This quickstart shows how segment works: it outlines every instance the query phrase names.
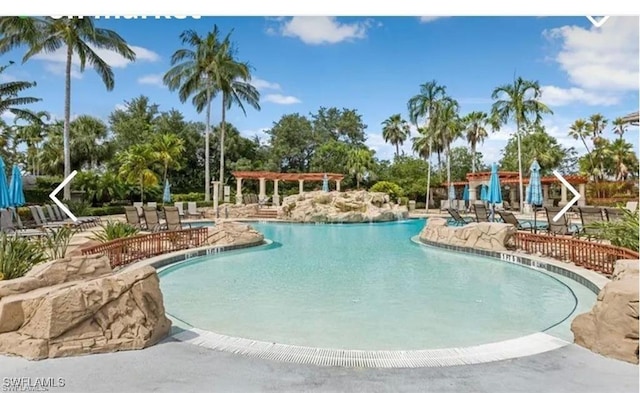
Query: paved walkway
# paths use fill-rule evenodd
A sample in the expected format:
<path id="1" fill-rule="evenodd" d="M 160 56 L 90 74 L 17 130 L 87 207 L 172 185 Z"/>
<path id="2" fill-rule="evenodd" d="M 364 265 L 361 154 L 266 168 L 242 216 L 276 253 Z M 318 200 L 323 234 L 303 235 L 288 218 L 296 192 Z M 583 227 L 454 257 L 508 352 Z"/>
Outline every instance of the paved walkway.
<path id="1" fill-rule="evenodd" d="M 638 366 L 605 358 L 574 345 L 538 355 L 506 361 L 475 365 L 438 368 L 398 369 L 361 369 L 311 366 L 256 359 L 212 350 L 168 339 L 156 346 L 143 350 L 30 362 L 20 358 L 0 357 L 0 378 L 64 378 L 66 383 L 64 388 L 52 388 L 49 392 L 110 392 L 219 392 L 223 393 L 248 392 L 345 392 L 351 393 L 408 392 L 464 393 L 468 392 L 507 393 L 638 393 Z"/>

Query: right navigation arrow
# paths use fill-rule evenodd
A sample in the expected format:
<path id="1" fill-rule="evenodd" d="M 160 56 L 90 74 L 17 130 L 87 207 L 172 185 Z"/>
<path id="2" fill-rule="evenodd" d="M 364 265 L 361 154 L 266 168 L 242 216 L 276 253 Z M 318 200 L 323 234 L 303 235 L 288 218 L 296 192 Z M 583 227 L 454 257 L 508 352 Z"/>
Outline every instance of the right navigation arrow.
<path id="1" fill-rule="evenodd" d="M 553 219 L 554 222 L 557 222 L 581 197 L 581 196 L 575 188 L 558 172 L 554 170 L 553 173 L 560 181 L 574 196 Z"/>

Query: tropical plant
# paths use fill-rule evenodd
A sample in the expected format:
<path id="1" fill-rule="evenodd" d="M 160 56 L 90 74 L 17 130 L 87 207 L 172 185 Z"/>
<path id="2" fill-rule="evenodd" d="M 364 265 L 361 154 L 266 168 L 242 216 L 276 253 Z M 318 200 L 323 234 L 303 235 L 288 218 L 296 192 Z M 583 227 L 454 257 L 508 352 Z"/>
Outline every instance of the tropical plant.
<path id="1" fill-rule="evenodd" d="M 158 176 L 151 168 L 157 161 L 157 156 L 150 145 L 145 144 L 143 145 L 133 145 L 126 151 L 118 155 L 117 159 L 120 163 L 119 175 L 128 182 L 139 185 L 141 193 L 141 202 L 144 202 L 144 193 L 145 187 L 152 187 L 158 185 Z"/>
<path id="2" fill-rule="evenodd" d="M 103 243 L 118 239 L 136 236 L 140 231 L 139 229 L 129 224 L 124 222 L 112 221 L 108 221 L 107 223 L 101 225 L 102 230 L 94 235 L 91 239 Z"/>
<path id="3" fill-rule="evenodd" d="M 472 158 L 476 156 L 477 145 L 482 144 L 488 135 L 487 129 L 490 120 L 488 115 L 485 112 L 475 111 L 468 114 L 461 119 L 464 126 L 467 141 L 468 141 L 471 148 L 471 152 Z M 476 172 L 475 158 L 472 162 L 472 173 Z"/>
<path id="4" fill-rule="evenodd" d="M 402 188 L 397 184 L 393 182 L 387 181 L 379 181 L 373 185 L 370 189 L 371 192 L 382 192 L 388 194 L 393 201 L 404 196 L 404 192 Z"/>
<path id="5" fill-rule="evenodd" d="M 41 101 L 41 99 L 33 97 L 25 97 L 21 95 L 24 91 L 36 86 L 36 82 L 16 81 L 0 82 L 0 116 L 8 112 L 19 118 L 35 121 L 40 121 L 40 118 L 35 114 L 29 110 L 21 108 L 20 107 Z M 10 61 L 8 65 L 0 66 L 0 75 L 9 67 L 15 63 Z M 0 38 L 0 54 L 1 54 L 7 51 L 2 51 L 2 44 L 5 38 Z M 0 30 L 2 26 L 2 20 L 8 17 L 0 17 Z"/>
<path id="6" fill-rule="evenodd" d="M 14 122 L 17 126 L 17 138 L 26 144 L 27 148 L 26 152 L 27 164 L 28 162 L 27 168 L 31 169 L 31 173 L 35 175 L 39 175 L 40 167 L 40 157 L 39 153 L 41 149 L 41 144 L 44 139 L 47 123 L 50 119 L 49 112 L 41 111 L 23 119 L 22 114 L 15 117 Z M 28 124 L 18 124 L 21 120 L 25 120 Z"/>
<path id="7" fill-rule="evenodd" d="M 79 230 L 68 225 L 63 227 L 48 229 L 48 233 L 43 242 L 44 250 L 45 254 L 48 256 L 49 260 L 55 260 L 65 258 L 71 239 Z"/>
<path id="8" fill-rule="evenodd" d="M 628 129 L 628 123 L 622 118 L 615 118 L 612 124 L 614 126 L 613 133 L 619 136 L 619 139 L 623 139 L 623 135 L 625 134 Z"/>
<path id="9" fill-rule="evenodd" d="M 449 97 L 445 97 L 436 104 L 434 120 L 430 128 L 434 129 L 436 134 L 439 138 L 446 151 L 447 165 L 447 184 L 451 184 L 451 144 L 462 135 L 463 125 L 458 115 L 458 102 Z M 451 194 L 447 192 L 449 201 L 451 204 Z"/>
<path id="10" fill-rule="evenodd" d="M 349 172 L 355 176 L 356 180 L 356 188 L 360 189 L 360 183 L 366 176 L 371 174 L 371 171 L 374 166 L 373 152 L 366 148 L 353 148 L 348 154 L 347 165 Z"/>
<path id="11" fill-rule="evenodd" d="M 396 149 L 396 158 L 399 157 L 399 147 L 408 139 L 410 132 L 410 127 L 406 120 L 402 119 L 401 114 L 394 114 L 387 119 L 382 123 L 383 127 L 382 134 L 384 141 L 393 145 Z"/>
<path id="12" fill-rule="evenodd" d="M 203 37 L 193 30 L 184 31 L 180 36 L 183 45 L 187 45 L 191 48 L 182 48 L 175 51 L 171 58 L 171 69 L 163 76 L 163 81 L 171 91 L 178 91 L 180 101 L 184 103 L 190 98 L 198 113 L 206 109 L 204 159 L 205 173 L 205 202 L 210 200 L 210 155 L 211 113 L 211 102 L 219 90 L 219 86 L 215 82 L 214 71 L 219 67 L 217 62 L 221 57 L 220 53 L 227 52 L 230 45 L 230 34 L 221 40 L 219 28 L 215 24 L 213 30 Z"/>
<path id="13" fill-rule="evenodd" d="M 612 245 L 626 248 L 635 251 L 640 251 L 639 239 L 638 234 L 640 231 L 640 220 L 638 210 L 632 211 L 620 208 L 623 213 L 620 220 L 594 222 L 588 225 L 589 228 L 593 229 L 599 238 L 610 241 Z"/>
<path id="14" fill-rule="evenodd" d="M 529 81 L 519 77 L 510 84 L 505 84 L 494 89 L 491 96 L 494 101 L 491 118 L 495 119 L 494 126 L 506 124 L 511 120 L 515 121 L 516 125 L 516 132 L 518 151 L 519 197 L 521 212 L 524 206 L 523 201 L 524 196 L 522 170 L 522 161 L 521 134 L 523 126 L 533 124 L 538 125 L 541 123 L 543 114 L 552 114 L 553 112 L 544 104 L 540 101 L 542 93 L 539 83 L 536 81 Z"/>
<path id="15" fill-rule="evenodd" d="M 29 240 L 25 238 L 0 233 L 0 280 L 8 280 L 18 278 L 23 276 L 36 265 L 47 261 L 47 257 L 38 243 Z"/>
<path id="16" fill-rule="evenodd" d="M 71 87 L 72 67 L 75 55 L 79 65 L 80 72 L 83 72 L 87 64 L 93 67 L 99 75 L 108 91 L 114 90 L 114 74 L 111 66 L 97 54 L 97 50 L 103 49 L 115 52 L 130 61 L 134 61 L 136 57 L 135 53 L 115 31 L 96 27 L 91 17 L 0 17 L 0 54 L 4 54 L 25 44 L 29 47 L 23 58 L 23 63 L 41 52 L 49 53 L 56 52 L 62 49 L 65 55 L 65 82 L 63 143 L 64 147 L 64 177 L 68 177 L 71 171 L 70 148 Z M 70 185 L 64 187 L 64 199 L 71 200 Z"/>
<path id="17" fill-rule="evenodd" d="M 157 135 L 152 143 L 152 148 L 161 163 L 163 167 L 163 184 L 165 184 L 167 180 L 169 168 L 176 169 L 180 168 L 179 159 L 184 152 L 184 141 L 176 135 L 171 133 L 165 133 Z"/>

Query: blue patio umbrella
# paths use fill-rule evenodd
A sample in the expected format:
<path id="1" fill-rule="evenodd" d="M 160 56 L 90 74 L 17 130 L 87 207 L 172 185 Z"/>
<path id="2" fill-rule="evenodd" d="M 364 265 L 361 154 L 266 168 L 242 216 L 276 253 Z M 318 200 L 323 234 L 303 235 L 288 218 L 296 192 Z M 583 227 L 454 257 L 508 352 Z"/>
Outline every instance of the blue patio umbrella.
<path id="1" fill-rule="evenodd" d="M 526 198 L 526 202 L 532 206 L 534 213 L 534 232 L 537 232 L 537 214 L 536 207 L 543 204 L 542 187 L 541 183 L 540 170 L 541 169 L 537 161 L 535 158 L 530 168 L 530 172 L 529 186 L 527 192 Z"/>
<path id="2" fill-rule="evenodd" d="M 498 167 L 496 163 L 493 163 L 492 168 L 489 184 L 487 195 L 487 200 L 491 205 L 491 220 L 493 220 L 495 212 L 495 203 L 502 203 L 502 195 L 499 177 L 498 172 Z"/>
<path id="3" fill-rule="evenodd" d="M 469 188 L 468 184 L 464 186 L 463 193 L 463 200 L 465 201 L 469 201 Z"/>
<path id="4" fill-rule="evenodd" d="M 329 192 L 328 176 L 325 172 L 323 179 L 323 183 L 322 190 L 325 192 Z"/>
<path id="5" fill-rule="evenodd" d="M 6 177 L 5 168 L 5 164 L 2 158 L 0 156 L 0 208 L 6 208 L 11 206 L 10 202 L 8 186 Z"/>
<path id="6" fill-rule="evenodd" d="M 488 190 L 488 186 L 483 184 L 481 187 L 480 200 L 483 201 L 487 201 Z"/>
<path id="7" fill-rule="evenodd" d="M 26 202 L 23 189 L 22 176 L 21 172 L 18 166 L 15 163 L 12 169 L 12 173 L 11 180 L 9 186 L 9 195 L 10 205 L 17 207 L 25 205 Z"/>
<path id="8" fill-rule="evenodd" d="M 168 181 L 169 180 L 166 180 L 164 189 L 163 198 L 163 202 L 167 203 L 170 202 L 171 202 L 171 198 L 170 185 Z"/>

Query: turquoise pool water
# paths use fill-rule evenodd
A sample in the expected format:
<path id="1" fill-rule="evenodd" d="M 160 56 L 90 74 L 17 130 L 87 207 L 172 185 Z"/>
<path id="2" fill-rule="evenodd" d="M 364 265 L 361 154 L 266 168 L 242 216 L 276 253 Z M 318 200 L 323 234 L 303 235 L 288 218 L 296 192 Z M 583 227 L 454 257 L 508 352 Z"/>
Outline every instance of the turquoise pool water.
<path id="1" fill-rule="evenodd" d="M 253 225 L 275 243 L 270 246 L 200 257 L 164 270 L 159 274 L 167 312 L 193 326 L 223 334 L 280 343 L 330 348 L 379 350 L 403 350 L 468 346 L 504 340 L 546 330 L 563 322 L 577 307 L 577 299 L 569 287 L 556 278 L 542 272 L 488 258 L 459 254 L 415 244 L 409 239 L 419 233 L 424 224 L 423 219 L 382 224 L 308 225 L 273 223 Z"/>

